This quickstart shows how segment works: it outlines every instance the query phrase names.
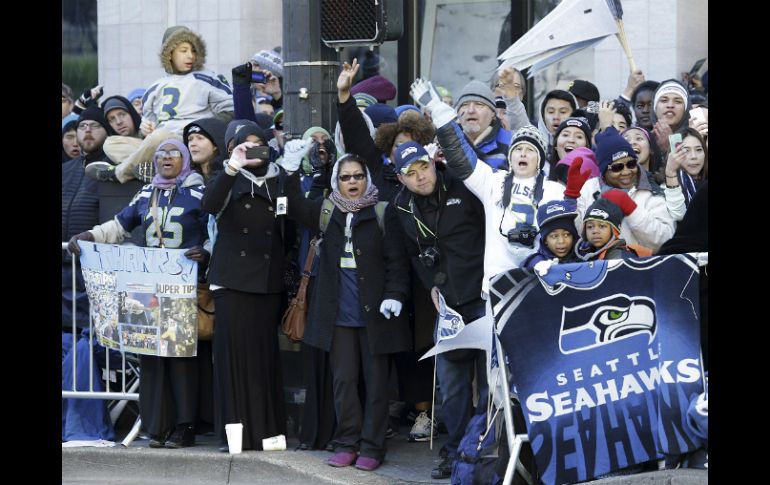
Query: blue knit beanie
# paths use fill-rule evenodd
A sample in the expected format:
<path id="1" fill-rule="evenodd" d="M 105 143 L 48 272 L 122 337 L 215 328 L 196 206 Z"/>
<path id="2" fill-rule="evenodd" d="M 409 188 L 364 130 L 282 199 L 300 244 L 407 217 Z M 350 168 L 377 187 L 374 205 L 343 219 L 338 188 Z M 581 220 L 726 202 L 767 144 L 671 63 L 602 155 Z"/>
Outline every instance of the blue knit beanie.
<path id="1" fill-rule="evenodd" d="M 603 175 L 609 166 L 614 162 L 626 157 L 630 157 L 637 160 L 638 158 L 632 147 L 617 131 L 614 127 L 610 126 L 596 136 L 596 142 L 595 151 L 601 175 Z"/>

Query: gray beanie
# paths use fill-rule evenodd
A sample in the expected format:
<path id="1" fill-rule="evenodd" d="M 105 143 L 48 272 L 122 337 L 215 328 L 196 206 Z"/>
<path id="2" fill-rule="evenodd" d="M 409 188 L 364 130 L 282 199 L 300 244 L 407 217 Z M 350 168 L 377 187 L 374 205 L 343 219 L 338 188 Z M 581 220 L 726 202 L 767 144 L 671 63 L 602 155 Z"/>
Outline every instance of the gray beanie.
<path id="1" fill-rule="evenodd" d="M 474 80 L 465 85 L 454 106 L 455 110 L 459 110 L 460 106 L 467 101 L 476 101 L 486 105 L 494 112 L 495 110 L 495 96 L 489 87 L 485 84 L 478 80 Z"/>

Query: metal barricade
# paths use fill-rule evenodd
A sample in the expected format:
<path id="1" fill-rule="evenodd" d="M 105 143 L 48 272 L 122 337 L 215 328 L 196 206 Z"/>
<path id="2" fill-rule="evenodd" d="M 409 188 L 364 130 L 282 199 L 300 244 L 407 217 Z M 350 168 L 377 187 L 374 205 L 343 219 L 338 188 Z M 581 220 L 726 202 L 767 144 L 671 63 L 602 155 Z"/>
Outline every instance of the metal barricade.
<path id="1" fill-rule="evenodd" d="M 93 387 L 94 357 L 94 332 L 93 321 L 89 311 L 89 383 L 87 391 L 79 391 L 77 385 L 77 343 L 79 334 L 76 322 L 77 312 L 77 277 L 76 258 L 72 257 L 72 264 L 72 388 L 68 390 L 62 389 L 62 399 L 68 398 L 83 399 L 97 399 L 114 401 L 109 405 L 111 422 L 115 424 L 129 401 L 139 401 L 138 389 L 140 380 L 138 358 L 132 355 L 127 356 L 125 353 L 105 348 L 105 366 L 102 370 L 106 376 L 106 391 L 94 391 Z M 121 383 L 119 390 L 111 390 L 110 386 L 113 373 L 117 376 L 118 369 L 110 370 L 110 352 L 120 352 L 121 366 L 119 371 L 121 375 Z M 141 424 L 141 417 L 137 416 L 135 423 L 121 444 L 126 447 L 135 439 L 139 432 Z M 67 251 L 67 243 L 62 241 L 62 251 Z"/>

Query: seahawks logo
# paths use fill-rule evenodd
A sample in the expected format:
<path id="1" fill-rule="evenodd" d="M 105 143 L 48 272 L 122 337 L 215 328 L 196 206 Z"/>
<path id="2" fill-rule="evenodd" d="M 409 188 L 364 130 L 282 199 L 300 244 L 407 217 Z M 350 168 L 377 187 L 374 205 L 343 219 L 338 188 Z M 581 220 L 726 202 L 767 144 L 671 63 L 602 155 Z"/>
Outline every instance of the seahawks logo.
<path id="1" fill-rule="evenodd" d="M 563 308 L 562 319 L 559 341 L 560 351 L 564 354 L 569 354 L 605 345 L 640 334 L 649 334 L 649 343 L 653 340 L 657 331 L 655 305 L 652 299 L 641 296 L 632 297 L 622 294 L 617 294 L 599 300 L 575 307 Z"/>
<path id="2" fill-rule="evenodd" d="M 408 155 L 418 152 L 416 147 L 409 147 L 403 150 L 401 157 L 403 161 Z"/>

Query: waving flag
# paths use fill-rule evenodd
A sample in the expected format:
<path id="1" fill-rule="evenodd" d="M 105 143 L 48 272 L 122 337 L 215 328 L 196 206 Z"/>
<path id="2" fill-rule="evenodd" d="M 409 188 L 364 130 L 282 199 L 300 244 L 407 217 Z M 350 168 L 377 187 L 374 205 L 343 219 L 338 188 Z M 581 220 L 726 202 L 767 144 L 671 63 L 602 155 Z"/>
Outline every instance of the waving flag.
<path id="1" fill-rule="evenodd" d="M 533 66 L 528 73 L 528 78 L 567 56 L 597 44 L 609 36 L 618 34 L 623 22 L 617 22 L 622 16 L 622 8 L 617 0 L 563 0 L 559 5 L 535 25 L 523 36 L 497 58 L 502 62 L 500 69 L 510 66 L 520 70 Z M 625 35 L 623 31 L 622 45 Z M 623 47 L 627 48 L 627 40 Z M 629 49 L 626 55 L 630 55 Z"/>

